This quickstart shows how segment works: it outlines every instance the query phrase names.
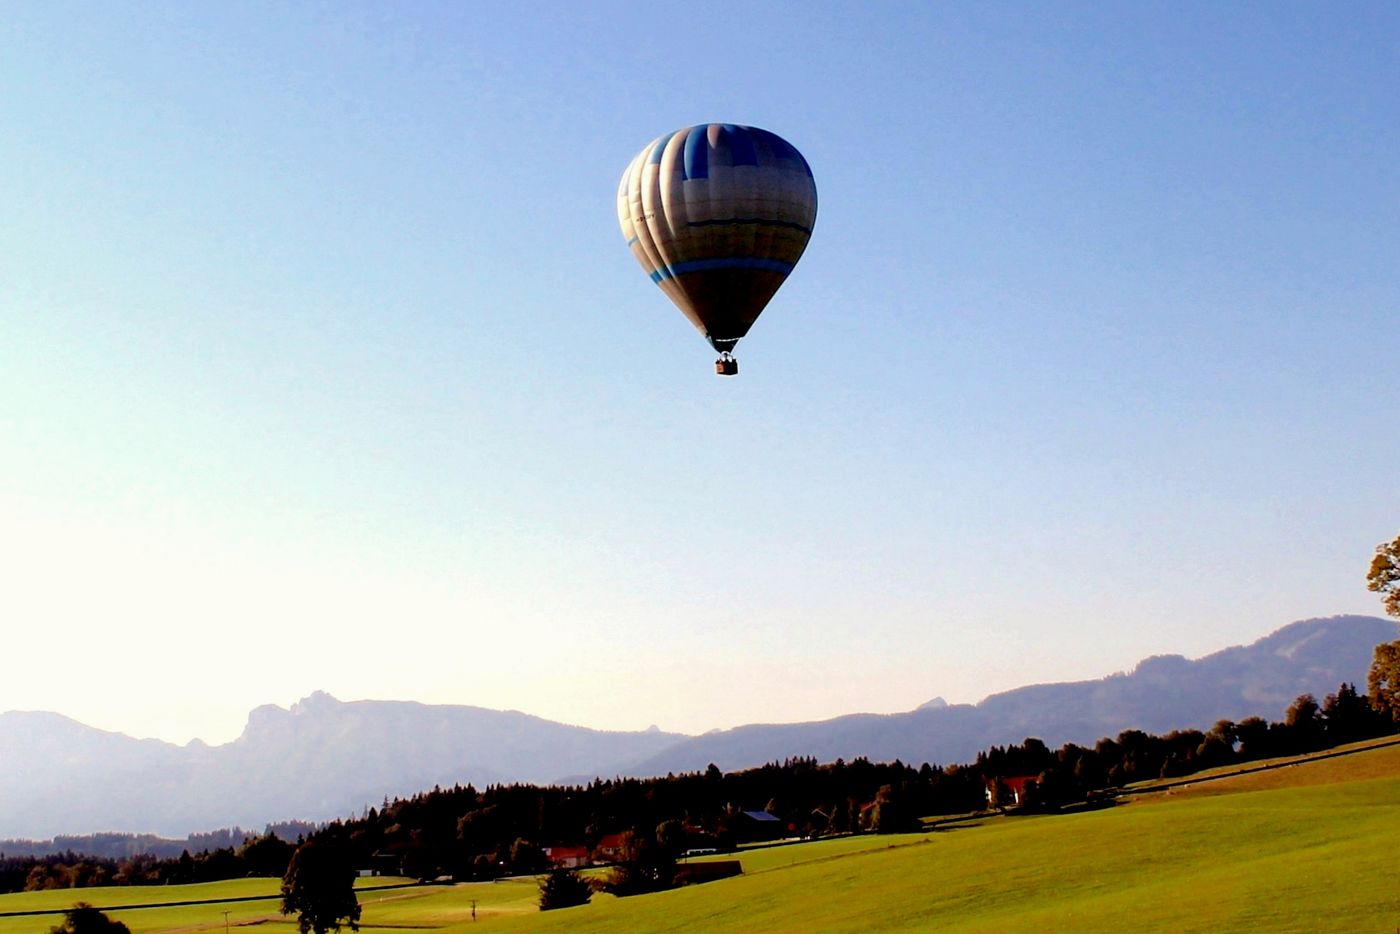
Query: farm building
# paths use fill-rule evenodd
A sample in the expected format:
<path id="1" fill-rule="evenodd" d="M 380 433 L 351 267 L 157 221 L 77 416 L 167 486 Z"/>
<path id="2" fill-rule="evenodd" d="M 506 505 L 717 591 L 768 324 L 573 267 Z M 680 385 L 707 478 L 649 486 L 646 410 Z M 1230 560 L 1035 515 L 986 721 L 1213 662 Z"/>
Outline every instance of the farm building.
<path id="1" fill-rule="evenodd" d="M 544 852 L 551 865 L 558 868 L 578 868 L 589 865 L 590 861 L 588 848 L 581 846 L 554 846 L 544 848 Z"/>
<path id="2" fill-rule="evenodd" d="M 1029 792 L 1034 790 L 1038 780 L 1036 776 L 1016 776 L 1014 777 L 999 777 L 985 781 L 985 793 L 988 804 L 1002 807 L 1011 806 L 1018 806 L 1024 803 Z M 1005 799 L 999 799 L 997 794 L 998 784 L 1004 791 Z"/>
<path id="3" fill-rule="evenodd" d="M 774 815 L 765 811 L 741 811 L 734 828 L 736 835 L 740 842 L 750 842 L 774 840 L 783 837 L 787 828 L 785 823 Z"/>
<path id="4" fill-rule="evenodd" d="M 614 833 L 603 836 L 598 842 L 593 851 L 595 861 L 603 863 L 616 862 L 622 858 L 623 833 Z"/>

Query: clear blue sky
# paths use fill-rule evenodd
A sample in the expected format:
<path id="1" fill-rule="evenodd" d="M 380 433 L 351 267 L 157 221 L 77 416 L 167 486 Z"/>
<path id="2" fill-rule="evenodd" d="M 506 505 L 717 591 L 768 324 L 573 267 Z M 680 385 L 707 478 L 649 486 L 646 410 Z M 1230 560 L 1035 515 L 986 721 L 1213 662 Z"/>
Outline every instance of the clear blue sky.
<path id="1" fill-rule="evenodd" d="M 883 4 L 25 3 L 8 7 L 0 34 L 0 616 L 7 632 L 0 709 L 49 709 L 132 734 L 227 741 L 253 706 L 311 693 L 513 708 L 587 726 L 686 730 L 910 708 L 935 695 L 968 702 L 1023 683 L 1103 676 L 1156 652 L 1209 653 L 1306 616 L 1381 611 L 1362 580 L 1373 547 L 1400 529 L 1394 398 L 1400 316 L 1400 9 L 1393 4 Z M 765 126 L 797 145 L 812 165 L 822 202 L 810 250 L 739 351 L 740 377 L 715 378 L 710 350 L 625 250 L 614 213 L 617 179 L 635 151 L 659 133 L 710 120 Z"/>

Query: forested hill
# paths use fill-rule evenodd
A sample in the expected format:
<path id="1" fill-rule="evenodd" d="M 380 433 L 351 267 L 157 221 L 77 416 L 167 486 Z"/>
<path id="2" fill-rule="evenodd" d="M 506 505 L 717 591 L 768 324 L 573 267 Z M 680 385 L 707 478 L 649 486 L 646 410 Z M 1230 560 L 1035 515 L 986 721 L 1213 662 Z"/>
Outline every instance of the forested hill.
<path id="1" fill-rule="evenodd" d="M 516 712 L 386 701 L 342 702 L 319 692 L 287 709 L 266 705 L 253 711 L 240 739 L 217 747 L 195 742 L 183 747 L 89 728 L 55 713 L 0 713 L 0 839 L 116 831 L 176 837 L 220 827 L 261 827 L 280 820 L 321 821 L 357 814 L 384 800 L 457 784 L 533 783 L 704 770 L 712 761 L 727 772 L 792 758 L 948 763 L 969 761 L 991 745 L 1009 745 L 1034 735 L 1049 744 L 1090 743 L 1130 728 L 1159 733 L 1181 728 L 1206 728 L 1219 719 L 1274 717 L 1303 692 L 1322 698 L 1345 681 L 1364 685 L 1374 646 L 1400 636 L 1395 623 L 1372 617 L 1347 616 L 1297 622 L 1249 646 L 1232 648 L 1192 661 L 1174 655 L 1147 659 L 1130 672 L 1096 681 L 1033 686 L 995 695 L 976 705 L 928 705 L 905 714 L 852 716 L 798 725 L 754 725 L 696 738 L 653 731 L 607 732 L 569 726 Z"/>
<path id="2" fill-rule="evenodd" d="M 872 760 L 945 763 L 969 761 L 988 746 L 1014 744 L 1031 735 L 1055 747 L 1067 742 L 1086 744 L 1131 728 L 1160 734 L 1176 729 L 1208 727 L 1217 720 L 1275 716 L 1300 694 L 1310 693 L 1321 699 L 1345 680 L 1364 688 L 1375 645 L 1398 638 L 1400 627 L 1392 620 L 1363 616 L 1339 616 L 1295 622 L 1248 646 L 1236 646 L 1192 661 L 1176 654 L 1142 660 L 1133 671 L 1090 681 L 1029 686 L 990 696 L 975 705 L 948 705 L 933 701 L 911 712 L 889 715 L 858 714 L 812 723 L 751 725 L 689 739 L 646 759 L 618 764 L 609 774 L 647 776 L 704 769 L 711 762 L 726 770 L 742 769 L 789 757 L 811 756 L 822 762 L 863 756 Z"/>

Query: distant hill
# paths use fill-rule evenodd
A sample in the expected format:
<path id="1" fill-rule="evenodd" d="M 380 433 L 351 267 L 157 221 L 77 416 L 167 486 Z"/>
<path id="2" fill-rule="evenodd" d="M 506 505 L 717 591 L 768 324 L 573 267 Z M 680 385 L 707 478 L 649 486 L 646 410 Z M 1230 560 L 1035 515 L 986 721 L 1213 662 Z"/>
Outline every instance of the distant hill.
<path id="1" fill-rule="evenodd" d="M 1132 672 L 1095 681 L 1031 686 L 988 697 L 977 705 L 948 705 L 938 698 L 911 712 L 889 715 L 857 714 L 814 723 L 746 726 L 696 737 L 659 732 L 606 732 L 561 724 L 513 711 L 386 701 L 341 702 L 319 691 L 286 709 L 270 705 L 254 709 L 240 738 L 218 747 L 195 741 L 183 746 L 93 729 L 52 712 L 0 713 L 0 851 L 6 838 L 48 839 L 58 835 L 116 831 L 182 838 L 189 832 L 236 826 L 260 829 L 270 821 L 342 818 L 388 798 L 459 783 L 548 782 L 616 775 L 646 776 L 703 769 L 711 762 L 729 771 L 794 756 L 948 763 L 969 761 L 989 745 L 1014 743 L 1035 735 L 1053 747 L 1067 741 L 1088 743 L 1131 727 L 1159 732 L 1256 715 L 1277 719 L 1299 693 L 1332 693 L 1342 680 L 1364 684 L 1374 646 L 1400 636 L 1396 623 L 1373 617 L 1347 616 L 1296 622 L 1247 647 L 1231 648 L 1193 661 L 1174 655 L 1146 659 Z"/>
<path id="2" fill-rule="evenodd" d="M 381 701 L 341 702 L 320 691 L 286 709 L 268 705 L 253 710 L 240 738 L 214 747 L 198 741 L 182 746 L 94 729 L 51 712 L 0 713 L 0 838 L 46 839 L 59 834 L 123 831 L 182 837 L 191 831 L 238 825 L 260 829 L 269 821 L 292 819 L 320 821 L 354 814 L 391 796 L 405 797 L 438 785 L 519 781 L 544 783 L 568 773 L 591 773 L 612 762 L 647 757 L 685 737 L 658 731 L 610 732 L 565 725 L 514 711 L 505 712 L 473 707 Z"/>
<path id="3" fill-rule="evenodd" d="M 1295 622 L 1248 646 L 1229 648 L 1194 661 L 1175 654 L 1143 659 L 1131 673 L 1112 675 L 1101 680 L 1028 686 L 988 697 L 976 705 L 948 705 L 939 697 L 910 712 L 889 715 L 857 714 L 811 723 L 750 725 L 688 739 L 650 757 L 618 765 L 612 770 L 621 775 L 646 776 L 703 769 L 711 762 L 728 772 L 794 756 L 813 756 L 822 762 L 863 756 L 878 761 L 965 763 L 990 746 L 1016 743 L 1037 736 L 1053 748 L 1070 741 L 1086 745 L 1133 727 L 1158 734 L 1181 728 L 1206 728 L 1221 718 L 1238 720 L 1255 715 L 1278 721 L 1298 694 L 1313 693 L 1320 700 L 1344 681 L 1357 683 L 1363 692 L 1375 645 L 1400 636 L 1396 622 L 1373 617 L 1340 616 Z"/>

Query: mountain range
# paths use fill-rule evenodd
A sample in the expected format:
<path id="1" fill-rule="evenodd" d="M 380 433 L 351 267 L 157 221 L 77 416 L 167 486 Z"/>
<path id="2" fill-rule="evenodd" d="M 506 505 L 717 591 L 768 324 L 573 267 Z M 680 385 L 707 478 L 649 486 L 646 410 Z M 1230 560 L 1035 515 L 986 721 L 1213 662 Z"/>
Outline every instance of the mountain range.
<path id="1" fill-rule="evenodd" d="M 34 839 L 108 831 L 183 836 L 190 832 L 231 826 L 258 827 L 280 820 L 323 820 L 348 816 L 380 801 L 452 784 L 583 782 L 598 776 L 647 776 L 703 769 L 713 762 L 727 772 L 795 756 L 947 763 L 968 762 L 989 745 L 1006 745 L 1035 735 L 1052 747 L 1068 742 L 1088 744 L 1131 727 L 1157 733 L 1255 716 L 1278 719 L 1297 695 L 1310 692 L 1320 699 L 1344 681 L 1364 685 L 1375 645 L 1400 637 L 1396 622 L 1373 617 L 1342 616 L 1294 622 L 1250 645 L 1229 648 L 1195 660 L 1171 654 L 1144 659 L 1132 671 L 1090 681 L 1034 685 L 989 696 L 977 704 L 948 705 L 938 698 L 904 714 L 858 714 L 798 724 L 755 724 L 693 737 L 659 731 L 611 732 L 561 724 L 515 711 L 395 701 L 340 701 L 319 691 L 286 709 L 270 705 L 253 710 L 240 737 L 215 747 L 197 740 L 183 746 L 94 729 L 55 713 L 15 711 L 0 714 L 0 839 Z"/>

